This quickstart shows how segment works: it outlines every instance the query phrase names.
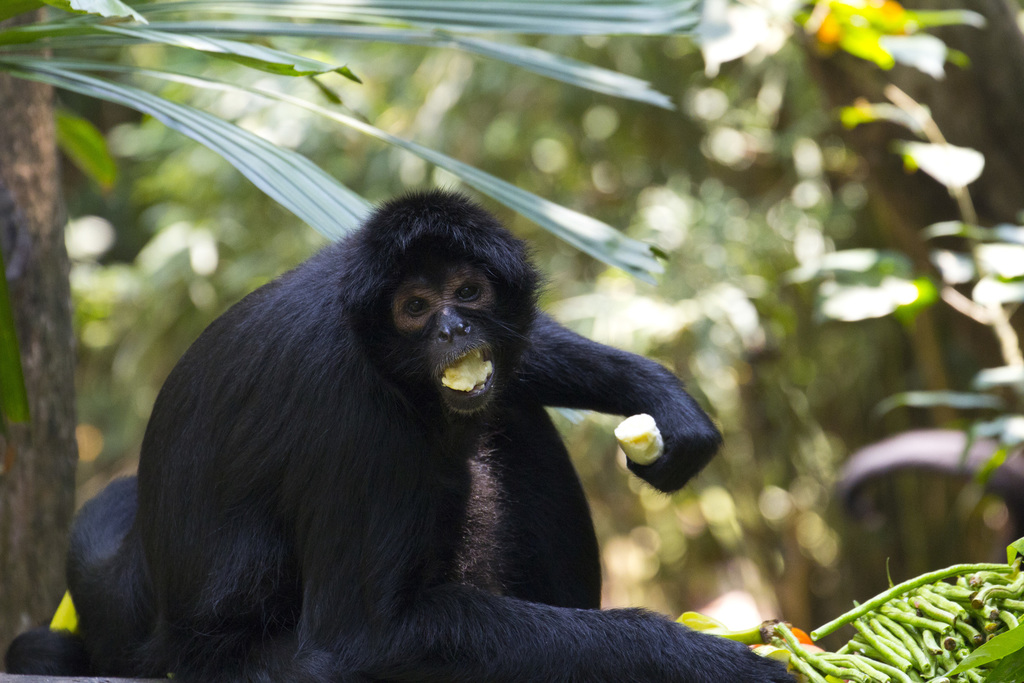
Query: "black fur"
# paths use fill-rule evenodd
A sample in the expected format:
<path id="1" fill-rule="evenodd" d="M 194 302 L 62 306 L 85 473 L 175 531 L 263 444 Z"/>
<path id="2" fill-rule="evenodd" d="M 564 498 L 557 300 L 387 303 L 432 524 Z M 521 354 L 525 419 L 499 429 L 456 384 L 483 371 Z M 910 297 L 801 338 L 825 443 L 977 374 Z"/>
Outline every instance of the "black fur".
<path id="1" fill-rule="evenodd" d="M 179 681 L 675 681 L 679 683 L 779 683 L 792 680 L 779 665 L 732 642 L 697 633 L 643 610 L 601 610 L 598 550 L 587 504 L 563 444 L 542 406 L 589 408 L 617 414 L 651 413 L 664 433 L 667 453 L 654 464 L 632 470 L 661 490 L 678 489 L 713 456 L 721 439 L 715 427 L 671 374 L 651 361 L 585 340 L 535 311 L 536 275 L 520 244 L 488 214 L 460 196 L 435 192 L 399 199 L 380 208 L 359 231 L 238 303 L 205 331 L 172 371 L 157 399 L 144 440 L 138 477 L 115 482 L 80 511 L 73 533 L 68 576 L 93 674 L 159 676 L 172 672 Z M 491 311 L 467 313 L 475 338 L 495 351 L 495 398 L 468 415 L 446 408 L 425 364 L 427 337 L 400 336 L 391 323 L 390 299 L 404 273 L 435 262 L 468 264 L 485 272 L 498 295 Z M 23 673 L 41 670 L 24 655 L 14 662 Z"/>
<path id="2" fill-rule="evenodd" d="M 13 641 L 7 651 L 4 660 L 6 670 L 11 672 L 28 671 L 40 676 L 85 675 L 89 674 L 89 657 L 83 641 L 66 631 L 55 631 L 47 627 L 38 627 L 22 634 Z"/>

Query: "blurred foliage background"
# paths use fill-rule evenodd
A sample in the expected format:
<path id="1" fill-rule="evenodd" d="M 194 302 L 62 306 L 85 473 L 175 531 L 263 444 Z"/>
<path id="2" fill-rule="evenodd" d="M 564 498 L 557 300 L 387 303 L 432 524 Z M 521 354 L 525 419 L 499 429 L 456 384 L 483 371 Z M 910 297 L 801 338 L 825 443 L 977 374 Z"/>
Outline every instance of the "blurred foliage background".
<path id="1" fill-rule="evenodd" d="M 658 494 L 628 476 L 611 434 L 613 417 L 556 415 L 587 489 L 603 549 L 606 606 L 641 605 L 675 615 L 733 591 L 748 595 L 764 616 L 781 616 L 803 626 L 816 625 L 887 585 L 887 568 L 895 580 L 954 562 L 996 557 L 1012 531 L 1005 503 L 965 477 L 914 471 L 883 477 L 869 491 L 879 513 L 866 523 L 845 511 L 834 494 L 841 465 L 854 450 L 911 427 L 965 427 L 974 420 L 1013 417 L 1013 410 L 935 405 L 875 411 L 881 401 L 907 391 L 966 389 L 980 369 L 1012 365 L 990 325 L 971 320 L 933 295 L 946 284 L 922 230 L 940 219 L 987 226 L 1016 221 L 1016 216 L 964 216 L 941 181 L 907 169 L 886 138 L 864 140 L 881 126 L 892 136 L 915 137 L 861 106 L 863 124 L 851 131 L 840 124 L 840 109 L 862 96 L 877 104 L 884 84 L 914 82 L 922 88 L 956 87 L 953 75 L 941 81 L 913 66 L 884 64 L 838 43 L 844 26 L 799 14 L 801 3 L 712 4 L 707 13 L 758 9 L 755 21 L 708 19 L 705 29 L 727 26 L 735 54 L 714 53 L 714 32 L 704 33 L 705 52 L 691 37 L 547 37 L 531 44 L 649 80 L 678 106 L 674 112 L 590 92 L 458 52 L 381 44 L 280 40 L 276 46 L 351 68 L 364 83 L 324 76 L 349 107 L 380 128 L 438 149 L 558 203 L 599 218 L 661 248 L 669 259 L 656 285 L 645 284 L 588 257 L 492 202 L 484 202 L 530 245 L 547 279 L 542 305 L 564 323 L 595 339 L 650 356 L 673 368 L 716 418 L 727 438 L 724 452 L 694 483 L 672 497 Z M 311 255 L 324 239 L 265 197 L 219 157 L 152 120 L 112 105 L 62 92 L 61 104 L 103 130 L 117 164 L 117 176 L 104 188 L 67 165 L 68 244 L 78 345 L 79 500 L 86 500 L 115 475 L 133 470 L 149 410 L 166 373 L 201 330 L 240 297 Z M 372 200 L 432 185 L 459 187 L 457 178 L 401 151 L 331 126 L 307 113 L 237 93 L 200 93 L 191 101 L 310 158 L 355 191 Z M 125 58 L 140 65 L 165 65 L 183 57 L 163 46 L 134 47 Z M 864 267 L 826 269 L 827 256 L 857 248 L 872 256 Z M 927 188 L 902 212 L 885 203 L 902 182 Z M 190 66 L 230 80 L 250 77 L 192 54 Z M 994 29 L 967 25 L 939 31 L 950 45 Z M 959 235 L 949 258 L 970 265 L 975 242 Z M 976 79 L 994 76 L 975 63 L 944 66 Z M 918 287 L 909 296 L 895 295 L 888 277 Z M 998 303 L 1012 326 L 1021 322 L 1011 299 Z M 1002 384 L 1012 402 L 1020 392 L 1019 379 Z M 996 278 L 1004 285 L 1021 281 L 1011 269 Z M 865 3 L 892 12 L 901 5 Z M 971 270 L 960 285 L 985 275 Z"/>

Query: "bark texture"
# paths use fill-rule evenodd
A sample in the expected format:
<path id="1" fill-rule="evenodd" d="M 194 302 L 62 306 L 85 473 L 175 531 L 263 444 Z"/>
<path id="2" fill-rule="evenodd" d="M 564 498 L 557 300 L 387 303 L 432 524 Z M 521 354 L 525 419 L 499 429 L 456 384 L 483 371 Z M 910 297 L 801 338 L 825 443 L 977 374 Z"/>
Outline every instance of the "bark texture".
<path id="1" fill-rule="evenodd" d="M 0 437 L 0 613 L 0 651 L 19 630 L 47 621 L 64 590 L 64 560 L 68 529 L 74 506 L 74 480 L 76 460 L 73 371 L 74 359 L 67 258 L 63 235 L 64 217 L 59 186 L 59 172 L 53 120 L 53 89 L 0 74 L 0 243 L 4 251 L 31 412 L 29 424 L 8 425 L 6 435 Z M 38 17 L 30 14 L 2 24 L 25 23 Z"/>

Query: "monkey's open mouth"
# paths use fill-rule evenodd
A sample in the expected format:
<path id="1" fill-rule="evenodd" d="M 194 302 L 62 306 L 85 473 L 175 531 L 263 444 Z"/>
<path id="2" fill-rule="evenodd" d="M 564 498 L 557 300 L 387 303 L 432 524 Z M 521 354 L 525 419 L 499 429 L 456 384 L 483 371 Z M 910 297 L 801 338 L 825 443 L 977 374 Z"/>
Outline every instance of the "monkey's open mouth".
<path id="1" fill-rule="evenodd" d="M 441 381 L 442 385 L 454 391 L 471 394 L 485 391 L 493 374 L 493 364 L 490 358 L 490 351 L 485 347 L 478 347 L 461 356 L 445 368 Z"/>

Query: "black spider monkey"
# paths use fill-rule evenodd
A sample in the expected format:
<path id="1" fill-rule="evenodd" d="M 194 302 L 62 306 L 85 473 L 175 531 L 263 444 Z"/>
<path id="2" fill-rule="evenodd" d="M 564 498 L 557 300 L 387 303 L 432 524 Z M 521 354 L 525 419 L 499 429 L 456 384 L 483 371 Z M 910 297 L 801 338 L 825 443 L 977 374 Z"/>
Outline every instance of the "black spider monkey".
<path id="1" fill-rule="evenodd" d="M 172 370 L 158 397 L 143 441 L 138 476 L 115 481 L 80 511 L 73 526 L 67 580 L 80 617 L 79 635 L 39 628 L 16 638 L 6 656 L 9 671 L 162 677 L 170 672 L 180 681 L 673 681 L 681 683 L 780 683 L 793 681 L 781 665 L 732 642 L 696 632 L 640 609 L 599 610 L 600 576 L 597 542 L 580 482 L 544 406 L 583 408 L 624 415 L 652 414 L 664 437 L 664 453 L 650 465 L 630 464 L 632 471 L 663 492 L 678 489 L 707 463 L 720 445 L 720 433 L 674 376 L 655 362 L 583 339 L 536 311 L 537 275 L 520 243 L 488 213 L 456 193 L 430 192 L 400 198 L 379 208 L 359 230 L 244 299 L 208 327 Z"/>

